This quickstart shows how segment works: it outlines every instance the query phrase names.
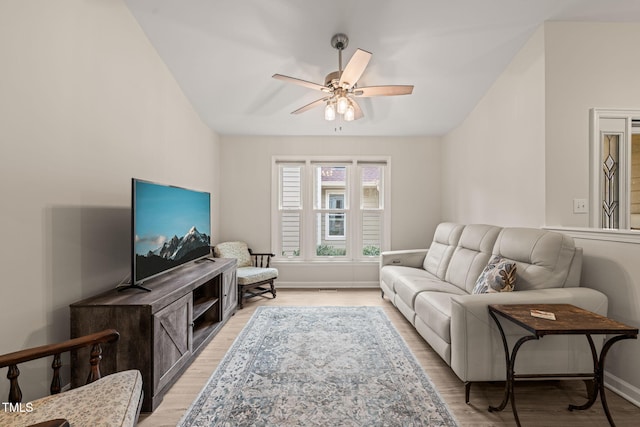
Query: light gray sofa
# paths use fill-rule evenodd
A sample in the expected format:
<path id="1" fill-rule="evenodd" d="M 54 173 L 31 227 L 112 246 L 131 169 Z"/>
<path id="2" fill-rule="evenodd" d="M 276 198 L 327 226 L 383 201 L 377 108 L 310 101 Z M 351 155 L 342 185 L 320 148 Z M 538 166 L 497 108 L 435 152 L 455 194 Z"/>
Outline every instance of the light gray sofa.
<path id="1" fill-rule="evenodd" d="M 559 303 L 569 303 L 602 315 L 607 315 L 608 304 L 607 297 L 599 291 L 579 287 L 582 267 L 582 249 L 576 248 L 572 238 L 563 234 L 534 228 L 503 228 L 491 225 L 442 223 L 437 226 L 430 249 L 382 252 L 380 264 L 380 284 L 382 295 L 390 300 L 466 385 L 466 400 L 469 401 L 469 389 L 472 382 L 505 380 L 506 374 L 504 350 L 498 329 L 488 313 L 488 304 Z M 591 353 L 586 338 L 582 336 L 547 336 L 540 340 L 526 343 L 519 351 L 515 372 L 520 374 L 593 372 Z M 476 281 L 494 254 L 515 262 L 517 279 L 514 292 L 472 294 Z M 510 322 L 502 322 L 510 346 L 526 331 Z M 594 341 L 599 352 L 604 337 L 595 336 Z"/>

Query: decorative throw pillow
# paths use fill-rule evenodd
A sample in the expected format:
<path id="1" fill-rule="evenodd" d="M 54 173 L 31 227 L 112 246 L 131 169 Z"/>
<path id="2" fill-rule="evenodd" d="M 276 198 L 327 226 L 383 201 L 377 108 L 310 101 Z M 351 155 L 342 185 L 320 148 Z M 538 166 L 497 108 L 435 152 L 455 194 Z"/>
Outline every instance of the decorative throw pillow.
<path id="1" fill-rule="evenodd" d="M 489 262 L 477 280 L 474 288 L 472 294 L 492 293 L 503 292 L 509 292 L 513 291 L 516 280 L 516 263 L 498 256 L 494 256 Z"/>
<path id="2" fill-rule="evenodd" d="M 237 258 L 237 267 L 248 267 L 254 265 L 246 243 L 237 241 L 235 242 L 226 242 L 218 244 L 214 248 L 214 256 L 222 258 Z"/>

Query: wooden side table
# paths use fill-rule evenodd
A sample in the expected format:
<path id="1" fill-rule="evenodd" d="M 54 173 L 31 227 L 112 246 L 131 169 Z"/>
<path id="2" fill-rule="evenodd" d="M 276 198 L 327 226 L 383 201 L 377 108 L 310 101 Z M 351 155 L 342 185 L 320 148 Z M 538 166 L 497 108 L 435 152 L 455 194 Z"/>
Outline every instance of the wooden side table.
<path id="1" fill-rule="evenodd" d="M 502 411 L 510 400 L 516 424 L 520 426 L 514 395 L 514 382 L 519 379 L 548 378 L 591 378 L 594 382 L 594 391 L 590 393 L 589 400 L 583 405 L 569 405 L 568 410 L 582 410 L 590 408 L 594 404 L 599 392 L 604 411 L 611 426 L 615 426 L 607 404 L 603 377 L 605 359 L 608 351 L 615 342 L 625 339 L 637 339 L 638 329 L 597 314 L 569 304 L 510 304 L 506 305 L 488 305 L 489 313 L 496 323 L 500 332 L 505 352 L 506 366 L 506 382 L 504 396 L 500 405 L 496 407 L 490 406 L 489 411 Z M 537 374 L 523 375 L 515 374 L 514 369 L 516 357 L 519 349 L 527 341 L 539 339 L 547 335 L 585 335 L 589 344 L 593 360 L 593 373 L 583 374 Z M 505 334 L 497 315 L 502 317 L 520 326 L 531 334 L 518 339 L 510 353 Z M 593 340 L 590 336 L 599 334 L 613 335 L 604 344 L 598 357 Z M 531 310 L 538 310 L 554 313 L 556 320 L 541 319 L 531 316 Z"/>

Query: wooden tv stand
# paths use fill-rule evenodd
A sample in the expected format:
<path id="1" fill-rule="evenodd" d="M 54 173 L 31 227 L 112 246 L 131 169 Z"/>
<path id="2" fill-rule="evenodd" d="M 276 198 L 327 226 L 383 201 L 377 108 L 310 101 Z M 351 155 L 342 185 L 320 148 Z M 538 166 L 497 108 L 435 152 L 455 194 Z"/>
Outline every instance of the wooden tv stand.
<path id="1" fill-rule="evenodd" d="M 132 288 L 119 292 L 115 289 L 70 305 L 71 323 L 71 338 L 111 328 L 120 332 L 120 340 L 117 345 L 102 349 L 105 356 L 101 364 L 102 375 L 135 368 L 142 373 L 144 398 L 142 411 L 150 412 L 156 409 L 167 391 L 226 322 L 235 312 L 237 305 L 236 259 L 215 258 L 215 262 L 204 260 L 188 264 L 143 283 L 152 291 L 147 292 Z M 87 360 L 88 350 L 71 353 L 71 382 L 73 387 L 84 384 L 88 375 Z"/>

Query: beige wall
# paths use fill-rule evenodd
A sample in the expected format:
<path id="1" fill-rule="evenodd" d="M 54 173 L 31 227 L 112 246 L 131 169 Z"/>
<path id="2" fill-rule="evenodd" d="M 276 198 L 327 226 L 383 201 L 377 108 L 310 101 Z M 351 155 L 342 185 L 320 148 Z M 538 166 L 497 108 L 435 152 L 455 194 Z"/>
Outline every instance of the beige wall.
<path id="1" fill-rule="evenodd" d="M 538 227 L 544 224 L 545 159 L 544 130 L 544 104 L 545 100 L 544 83 L 544 32 L 542 28 L 536 32 L 492 86 L 473 111 L 458 128 L 443 137 L 442 144 L 443 165 L 442 216 L 444 220 L 465 223 L 473 222 L 495 224 L 504 226 L 513 225 Z"/>
<path id="2" fill-rule="evenodd" d="M 617 108 L 640 109 L 640 85 L 638 81 L 640 70 L 640 57 L 637 53 L 637 42 L 640 36 L 640 24 L 631 24 L 550 22 L 546 24 L 546 65 L 547 69 L 546 90 L 546 148 L 547 181 L 546 202 L 546 218 L 549 225 L 579 226 L 587 227 L 589 218 L 587 214 L 572 214 L 572 198 L 589 198 L 589 109 L 594 108 Z"/>
<path id="3" fill-rule="evenodd" d="M 577 245 L 584 249 L 583 276 L 583 285 L 592 288 L 600 290 L 608 296 L 609 304 L 609 316 L 619 321 L 640 328 L 640 268 L 638 261 L 640 257 L 640 244 L 631 242 L 620 242 L 604 238 L 598 235 L 581 232 L 574 233 L 570 230 L 562 230 L 574 236 Z M 610 386 L 640 407 L 640 371 L 637 364 L 640 359 L 640 342 L 636 340 L 626 340 L 614 345 L 608 355 L 606 361 L 605 383 Z"/>
<path id="4" fill-rule="evenodd" d="M 0 354 L 69 338 L 69 304 L 115 286 L 129 272 L 130 180 L 135 177 L 210 191 L 216 197 L 218 193 L 218 138 L 200 119 L 122 1 L 82 0 L 37 1 L 29 0 L 9 0 L 0 3 L 0 57 L 2 61 L 0 85 L 0 223 L 2 274 L 0 289 L 0 322 L 3 326 Z M 21 366 L 25 399 L 44 394 L 49 379 L 43 363 L 43 368 Z M 32 385 L 36 377 L 41 380 L 40 390 Z M 214 212 L 214 230 L 220 213 Z"/>
<path id="5" fill-rule="evenodd" d="M 271 249 L 271 218 L 270 214 L 271 192 L 271 181 L 264 177 L 270 177 L 272 157 L 276 155 L 323 155 L 330 156 L 353 155 L 382 155 L 391 157 L 391 249 L 426 248 L 431 241 L 435 227 L 440 220 L 440 146 L 438 138 L 420 137 L 287 137 L 221 136 L 221 171 L 223 186 L 221 190 L 221 225 L 218 233 L 213 232 L 215 241 L 239 239 L 247 241 L 252 248 L 258 250 Z M 328 270 L 324 269 L 322 279 L 325 286 L 345 286 L 358 282 L 364 286 L 377 285 L 377 263 L 367 267 L 346 265 L 338 266 L 334 264 L 329 277 L 324 275 Z M 305 283 L 310 286 L 319 285 L 316 266 L 280 266 L 280 282 L 290 285 Z"/>
<path id="6" fill-rule="evenodd" d="M 609 297 L 609 316 L 632 325 L 640 326 L 640 266 L 637 261 L 640 251 L 639 236 L 616 236 L 572 230 L 565 227 L 587 227 L 589 215 L 572 213 L 572 199 L 589 197 L 589 109 L 594 107 L 607 108 L 640 108 L 640 57 L 634 53 L 640 36 L 640 24 L 622 24 L 549 22 L 537 31 L 460 127 L 443 138 L 443 218 L 464 222 L 488 222 L 502 225 L 553 226 L 574 236 L 577 245 L 584 248 L 583 285 L 600 290 Z M 640 404 L 640 372 L 636 367 L 640 356 L 640 341 L 632 340 L 616 344 L 607 358 L 606 383 L 635 404 Z"/>
<path id="7" fill-rule="evenodd" d="M 602 108 L 640 109 L 640 57 L 637 53 L 637 42 L 640 38 L 640 24 L 583 23 L 551 22 L 546 24 L 546 146 L 546 224 L 570 227 L 588 227 L 588 214 L 572 214 L 572 198 L 589 198 L 589 108 Z M 584 282 L 608 295 L 610 316 L 636 326 L 640 325 L 640 265 L 637 261 L 640 254 L 640 238 L 631 238 L 629 242 L 619 242 L 589 235 L 589 239 L 577 239 L 585 252 Z M 640 358 L 640 342 L 635 340 L 616 344 L 607 360 L 609 380 L 619 382 L 618 387 L 640 405 L 640 372 L 637 368 L 637 362 Z"/>

